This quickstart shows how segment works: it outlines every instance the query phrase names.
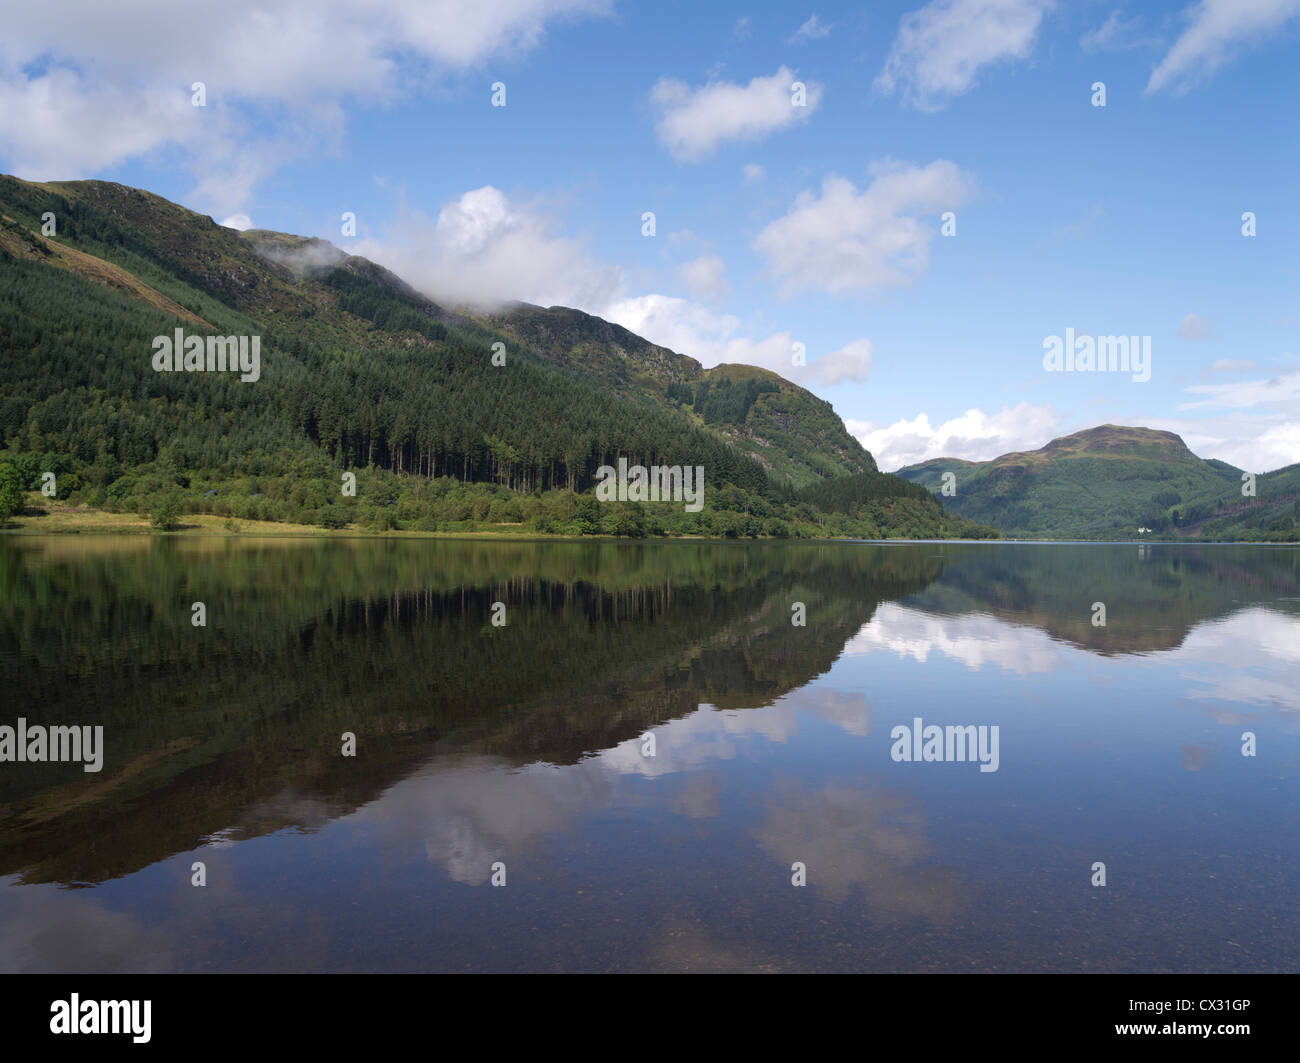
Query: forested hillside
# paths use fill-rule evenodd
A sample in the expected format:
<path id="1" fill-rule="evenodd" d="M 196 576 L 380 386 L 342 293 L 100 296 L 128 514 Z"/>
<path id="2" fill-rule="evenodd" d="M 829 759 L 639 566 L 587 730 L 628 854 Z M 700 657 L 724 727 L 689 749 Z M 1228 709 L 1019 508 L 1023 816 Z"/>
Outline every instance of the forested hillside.
<path id="1" fill-rule="evenodd" d="M 1243 471 L 1221 461 L 1200 459 L 1173 433 L 1142 428 L 1105 425 L 1056 439 L 1037 451 L 1012 453 L 984 463 L 941 458 L 900 469 L 898 475 L 937 493 L 943 490 L 945 474 L 951 474 L 953 494 L 945 499 L 953 511 L 1017 537 L 1110 538 L 1119 535 L 1177 539 L 1268 541 L 1300 540 L 1300 465 L 1255 476 L 1252 493 L 1244 493 Z"/>
<path id="2" fill-rule="evenodd" d="M 614 324 L 573 309 L 518 304 L 489 320 L 561 365 L 577 369 L 619 394 L 646 397 L 682 412 L 759 461 L 776 479 L 801 487 L 823 478 L 876 470 L 875 462 L 825 401 L 772 372 L 752 366 L 725 364 L 706 370 L 696 360 L 654 344 Z"/>
<path id="3" fill-rule="evenodd" d="M 737 535 L 960 534 L 971 529 L 932 501 L 894 520 L 900 496 L 885 492 L 869 516 L 823 510 L 796 496 L 796 490 L 829 475 L 874 471 L 874 464 L 826 404 L 773 374 L 741 366 L 702 371 L 697 363 L 574 310 L 519 308 L 495 319 L 442 308 L 382 268 L 319 241 L 266 232 L 239 233 L 147 193 L 104 182 L 34 184 L 0 176 L 0 455 L 30 491 L 47 471 L 57 475 L 58 497 L 108 509 L 206 511 L 242 518 L 387 528 L 455 529 L 470 521 L 525 523 L 538 532 Z M 598 468 L 622 457 L 632 464 L 704 467 L 705 511 L 686 514 L 680 504 L 597 503 L 590 494 Z M 181 328 L 189 335 L 260 336 L 258 379 L 242 381 L 238 372 L 155 372 L 154 338 Z M 540 336 L 534 323 L 545 319 L 576 320 L 572 337 Z M 347 471 L 358 477 L 355 498 L 339 487 Z"/>

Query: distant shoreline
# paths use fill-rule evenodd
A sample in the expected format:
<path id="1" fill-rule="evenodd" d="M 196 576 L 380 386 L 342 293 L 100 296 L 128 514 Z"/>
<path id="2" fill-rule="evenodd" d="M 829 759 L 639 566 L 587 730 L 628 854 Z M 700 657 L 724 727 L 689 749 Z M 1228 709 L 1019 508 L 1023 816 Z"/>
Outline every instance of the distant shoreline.
<path id="1" fill-rule="evenodd" d="M 704 542 L 870 543 L 877 544 L 938 543 L 968 544 L 985 543 L 1028 545 L 1206 545 L 1298 546 L 1294 543 L 1241 540 L 1143 539 L 1029 539 L 911 538 L 865 539 L 840 537 L 783 539 L 769 536 L 756 539 L 693 535 L 632 537 L 601 534 L 574 536 L 530 531 L 517 524 L 501 524 L 485 528 L 438 531 L 416 530 L 379 530 L 350 526 L 333 530 L 316 525 L 225 518 L 210 514 L 184 514 L 175 528 L 165 531 L 151 526 L 148 518 L 135 513 L 123 513 L 42 501 L 43 513 L 26 512 L 12 516 L 0 529 L 0 534 L 21 537 L 43 535 L 152 535 L 172 537 L 383 539 L 470 539 L 474 540 L 575 542 L 592 541 L 667 542 L 675 541 Z"/>

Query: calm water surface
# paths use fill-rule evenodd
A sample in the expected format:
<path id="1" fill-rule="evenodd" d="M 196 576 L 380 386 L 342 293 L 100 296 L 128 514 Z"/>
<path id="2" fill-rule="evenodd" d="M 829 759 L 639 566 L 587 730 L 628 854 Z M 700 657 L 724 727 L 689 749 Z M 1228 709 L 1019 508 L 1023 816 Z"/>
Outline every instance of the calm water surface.
<path id="1" fill-rule="evenodd" d="M 1300 549 L 1174 545 L 525 543 L 0 537 L 0 723 L 104 725 L 104 770 L 86 774 L 79 764 L 0 763 L 0 971 L 1277 971 L 1297 969 L 1300 931 Z M 998 727 L 997 771 L 969 762 L 896 762 L 891 730 L 924 724 Z M 207 627 L 191 625 L 193 602 L 206 604 Z M 341 756 L 342 733 L 356 734 L 356 757 Z M 191 886 L 194 862 L 206 864 L 207 886 Z M 794 863 L 806 865 L 807 886 L 791 885 Z M 1244 732 L 1255 735 L 1256 757 L 1242 756 Z M 505 603 L 505 626 L 493 626 L 493 602 Z"/>

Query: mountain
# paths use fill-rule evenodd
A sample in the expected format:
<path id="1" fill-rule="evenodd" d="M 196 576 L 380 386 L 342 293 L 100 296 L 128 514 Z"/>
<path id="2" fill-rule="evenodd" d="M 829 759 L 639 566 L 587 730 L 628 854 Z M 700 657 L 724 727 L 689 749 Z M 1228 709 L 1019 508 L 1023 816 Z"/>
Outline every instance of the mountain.
<path id="1" fill-rule="evenodd" d="M 53 471 L 60 501 L 155 515 L 166 526 L 169 508 L 238 518 L 423 530 L 464 530 L 474 522 L 526 524 L 535 531 L 571 533 L 765 535 L 965 534 L 970 528 L 931 499 L 907 497 L 896 477 L 881 477 L 855 509 L 822 510 L 796 493 L 829 477 L 881 476 L 828 404 L 774 373 L 744 365 L 703 369 L 698 362 L 577 310 L 514 305 L 494 315 L 441 306 L 378 265 L 316 239 L 258 230 L 241 233 L 147 192 L 97 180 L 38 184 L 0 176 L 0 455 L 28 490 Z M 630 465 L 701 466 L 709 489 L 703 512 L 683 512 L 682 504 L 593 503 L 598 470 L 624 457 Z M 212 337 L 240 337 L 258 364 L 229 369 L 156 361 L 179 328 L 215 358 Z M 355 496 L 339 488 L 348 473 L 356 476 Z"/>
<path id="2" fill-rule="evenodd" d="M 1153 533 L 1165 538 L 1226 539 L 1294 539 L 1300 514 L 1300 464 L 1256 477 L 1254 496 L 1243 495 L 1243 472 L 1225 462 L 1198 458 L 1175 433 L 1107 424 L 1053 440 L 1039 450 L 1007 454 L 983 463 L 941 457 L 902 468 L 896 474 L 941 495 L 948 473 L 952 490 L 944 497 L 952 511 L 1016 537 L 1103 538 Z"/>
<path id="3" fill-rule="evenodd" d="M 877 471 L 874 459 L 848 431 L 829 403 L 773 372 L 752 366 L 725 364 L 705 370 L 697 360 L 652 343 L 615 324 L 574 309 L 514 304 L 510 309 L 486 320 L 564 367 L 578 370 L 618 394 L 651 398 L 664 406 L 689 412 L 693 422 L 719 435 L 739 450 L 757 459 L 770 473 L 799 487 L 827 477 Z"/>

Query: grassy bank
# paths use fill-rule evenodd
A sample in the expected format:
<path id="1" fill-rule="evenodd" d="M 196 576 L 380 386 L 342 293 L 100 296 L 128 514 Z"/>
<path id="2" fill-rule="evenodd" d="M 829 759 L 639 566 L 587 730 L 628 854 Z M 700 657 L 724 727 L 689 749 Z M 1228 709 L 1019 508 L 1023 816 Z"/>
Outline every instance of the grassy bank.
<path id="1" fill-rule="evenodd" d="M 152 526 L 148 517 L 133 513 L 113 512 L 44 498 L 38 493 L 30 493 L 24 510 L 0 524 L 0 532 L 12 534 L 124 534 L 306 536 L 327 537 L 343 535 L 350 536 L 436 538 L 462 537 L 552 539 L 557 537 L 530 530 L 518 523 L 486 524 L 482 522 L 467 522 L 464 528 L 442 531 L 398 530 L 378 530 L 350 525 L 337 529 L 327 529 L 319 525 L 245 519 L 235 519 L 200 513 L 182 514 L 174 528 L 164 532 Z"/>

